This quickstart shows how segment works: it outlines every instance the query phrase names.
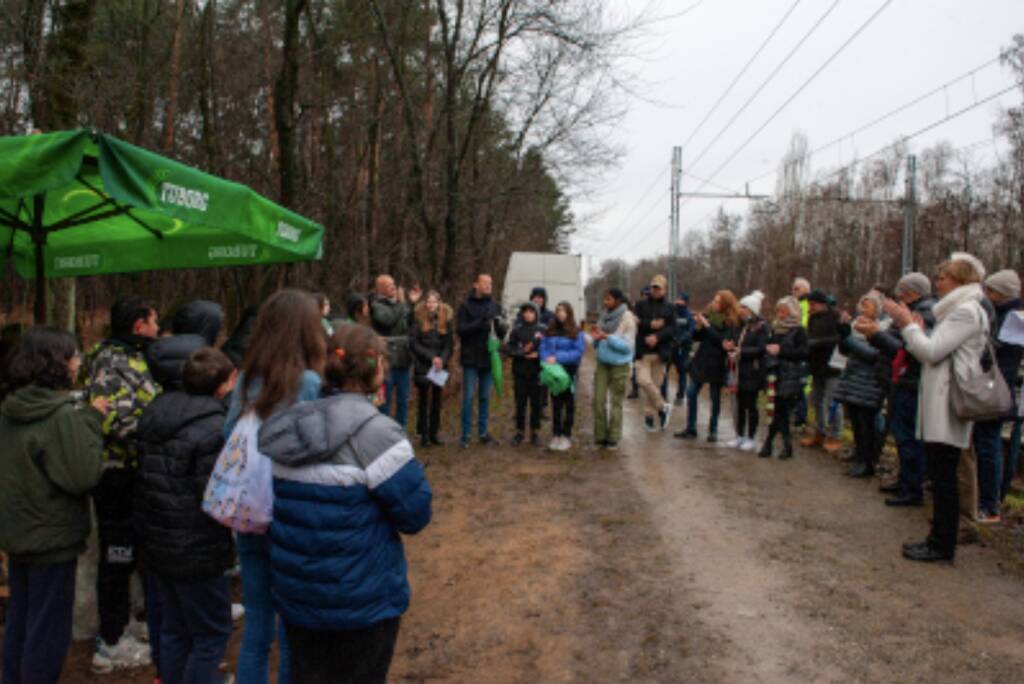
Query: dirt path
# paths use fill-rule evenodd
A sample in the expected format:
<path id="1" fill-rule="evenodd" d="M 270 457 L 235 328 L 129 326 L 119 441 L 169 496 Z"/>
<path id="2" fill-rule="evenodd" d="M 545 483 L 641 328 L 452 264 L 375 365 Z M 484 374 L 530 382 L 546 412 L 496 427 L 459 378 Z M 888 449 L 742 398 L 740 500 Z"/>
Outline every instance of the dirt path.
<path id="1" fill-rule="evenodd" d="M 767 461 L 704 443 L 682 443 L 669 435 L 644 433 L 636 402 L 627 402 L 627 434 L 619 453 L 599 453 L 584 446 L 558 456 L 534 448 L 436 449 L 429 452 L 428 474 L 435 493 L 435 519 L 424 533 L 407 541 L 413 604 L 404 621 L 391 676 L 395 682 L 766 682 L 1014 682 L 1024 668 L 1024 584 L 1002 571 L 997 552 L 978 546 L 962 548 L 954 567 L 911 564 L 900 558 L 900 543 L 924 536 L 927 511 L 886 509 L 872 483 L 844 479 L 839 465 L 829 458 L 801 451 L 792 462 Z M 86 647 L 80 645 L 63 682 L 93 681 L 84 672 Z M 496 405 L 495 432 L 508 437 L 509 399 Z M 580 415 L 589 423 L 589 382 L 582 381 Z M 151 682 L 142 672 L 105 682 Z M 447 435 L 454 435 L 455 409 L 450 411 Z"/>

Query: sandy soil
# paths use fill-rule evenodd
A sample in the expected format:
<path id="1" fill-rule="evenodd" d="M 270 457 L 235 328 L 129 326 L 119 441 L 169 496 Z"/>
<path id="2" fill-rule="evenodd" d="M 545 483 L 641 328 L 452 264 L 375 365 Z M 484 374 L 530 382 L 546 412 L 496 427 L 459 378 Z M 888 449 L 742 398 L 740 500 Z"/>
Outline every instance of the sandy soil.
<path id="1" fill-rule="evenodd" d="M 630 401 L 627 412 L 628 433 L 619 452 L 609 453 L 582 447 L 558 456 L 533 448 L 435 449 L 428 452 L 428 474 L 435 492 L 435 519 L 425 532 L 407 542 L 414 602 L 404 621 L 390 679 L 397 682 L 971 682 L 1018 682 L 1024 667 L 1024 584 L 1008 571 L 1002 550 L 977 545 L 961 548 L 954 566 L 909 564 L 900 557 L 900 543 L 924 537 L 928 511 L 887 509 L 873 482 L 848 480 L 834 459 L 803 451 L 792 462 L 768 461 L 704 443 L 682 443 L 667 433 L 647 434 L 641 429 L 638 402 Z M 76 645 L 63 682 L 151 682 L 152 673 L 138 672 L 94 679 L 87 674 L 88 644 Z M 508 398 L 497 406 L 496 433 L 509 437 Z M 582 402 L 589 403 L 588 382 L 580 386 Z"/>

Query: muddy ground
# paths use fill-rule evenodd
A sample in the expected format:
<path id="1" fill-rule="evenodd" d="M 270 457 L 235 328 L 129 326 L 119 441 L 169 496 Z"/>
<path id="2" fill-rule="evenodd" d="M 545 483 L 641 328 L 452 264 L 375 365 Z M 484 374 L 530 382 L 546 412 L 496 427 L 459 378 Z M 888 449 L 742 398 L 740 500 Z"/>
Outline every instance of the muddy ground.
<path id="1" fill-rule="evenodd" d="M 875 482 L 843 478 L 842 466 L 828 456 L 800 451 L 792 462 L 768 461 L 701 442 L 684 444 L 665 433 L 644 433 L 637 401 L 626 403 L 628 432 L 619 452 L 597 452 L 585 446 L 559 456 L 530 448 L 455 449 L 451 446 L 427 452 L 429 477 L 435 493 L 435 519 L 427 530 L 407 543 L 414 602 L 404 621 L 391 676 L 394 682 L 967 682 L 1018 682 L 1024 672 L 1024 584 L 1015 572 L 1017 560 L 1002 549 L 980 545 L 962 547 L 954 565 L 927 566 L 903 561 L 900 543 L 923 538 L 929 511 L 885 508 Z M 88 644 L 78 644 L 62 681 L 151 682 L 152 673 L 138 672 L 96 679 L 87 674 Z M 507 398 L 498 406 L 495 433 L 511 437 Z M 582 403 L 589 404 L 589 383 L 581 382 Z M 588 406 L 578 412 L 588 422 Z"/>

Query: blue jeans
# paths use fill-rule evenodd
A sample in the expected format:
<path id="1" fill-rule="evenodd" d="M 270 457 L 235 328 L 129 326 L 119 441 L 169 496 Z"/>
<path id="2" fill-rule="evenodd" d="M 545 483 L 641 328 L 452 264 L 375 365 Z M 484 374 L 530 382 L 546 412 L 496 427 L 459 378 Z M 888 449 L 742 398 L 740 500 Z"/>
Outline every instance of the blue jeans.
<path id="1" fill-rule="evenodd" d="M 157 578 L 163 613 L 161 628 L 161 656 L 162 668 L 159 674 L 163 684 L 220 684 L 223 680 L 219 666 L 226 652 L 232 631 L 230 587 L 227 577 L 222 576 L 202 581 L 186 582 Z"/>
<path id="2" fill-rule="evenodd" d="M 687 388 L 687 407 L 688 411 L 687 422 L 687 429 L 695 431 L 697 426 L 698 406 L 698 396 L 705 383 L 691 381 Z M 721 385 L 708 384 L 711 403 L 711 413 L 709 425 L 709 433 L 716 436 L 721 405 Z"/>
<path id="3" fill-rule="evenodd" d="M 1008 453 L 1004 466 L 1001 496 L 1004 500 L 1009 491 L 1011 483 L 1018 470 L 1021 449 L 1022 427 L 1024 420 L 1017 418 L 1013 422 Z"/>
<path id="4" fill-rule="evenodd" d="M 10 596 L 6 619 L 3 649 L 3 683 L 8 684 L 57 684 L 71 642 L 75 584 L 76 560 L 53 564 L 30 565 L 11 560 L 8 565 Z"/>
<path id="5" fill-rule="evenodd" d="M 683 354 L 675 352 L 672 361 L 678 375 L 678 382 L 676 394 L 676 399 L 681 399 L 686 396 L 687 384 L 687 374 L 689 363 L 689 354 Z M 668 374 L 666 372 L 666 383 Z"/>
<path id="6" fill-rule="evenodd" d="M 1003 475 L 1002 421 L 997 420 L 975 423 L 973 434 L 977 463 L 979 494 L 979 506 L 982 511 L 989 514 L 998 513 Z"/>
<path id="7" fill-rule="evenodd" d="M 385 379 L 386 400 L 379 410 L 385 415 L 390 415 L 390 409 L 393 395 L 395 395 L 395 408 L 394 419 L 404 428 L 407 424 L 408 409 L 410 393 L 410 368 L 397 369 L 392 368 Z"/>
<path id="8" fill-rule="evenodd" d="M 473 396 L 479 389 L 478 398 L 478 413 L 477 420 L 478 436 L 482 437 L 488 434 L 489 407 L 490 395 L 493 384 L 493 379 L 490 368 L 477 368 L 463 367 L 463 396 L 461 417 L 462 425 L 462 441 L 468 442 L 472 433 L 473 411 Z"/>
<path id="9" fill-rule="evenodd" d="M 923 495 L 923 484 L 926 467 L 924 444 L 916 438 L 916 426 L 918 403 L 918 393 L 916 389 L 907 389 L 899 388 L 893 393 L 890 405 L 890 429 L 897 446 L 899 458 L 899 483 L 902 495 L 920 499 Z"/>
<path id="10" fill-rule="evenodd" d="M 269 681 L 269 651 L 277 633 L 279 643 L 279 663 L 278 684 L 290 684 L 289 667 L 289 651 L 283 621 L 279 621 L 273 606 L 271 591 L 270 541 L 267 535 L 239 533 L 237 537 L 237 546 L 241 564 L 241 574 L 245 615 L 244 629 L 237 667 L 237 678 L 240 683 L 265 684 Z"/>

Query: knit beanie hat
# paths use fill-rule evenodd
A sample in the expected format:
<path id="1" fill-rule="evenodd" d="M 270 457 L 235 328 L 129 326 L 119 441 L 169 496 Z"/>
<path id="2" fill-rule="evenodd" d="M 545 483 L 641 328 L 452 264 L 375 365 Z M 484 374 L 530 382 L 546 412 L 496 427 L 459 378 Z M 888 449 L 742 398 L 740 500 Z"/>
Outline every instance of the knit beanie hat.
<path id="1" fill-rule="evenodd" d="M 986 276 L 986 269 L 980 260 L 972 254 L 965 252 L 953 252 L 950 257 L 950 261 L 961 261 L 966 262 L 972 266 L 976 272 L 980 280 L 984 281 Z"/>
<path id="2" fill-rule="evenodd" d="M 932 292 L 931 283 L 927 276 L 918 272 L 911 272 L 900 278 L 894 289 L 894 293 L 898 295 L 904 293 L 911 292 L 923 297 L 929 296 Z"/>
<path id="3" fill-rule="evenodd" d="M 748 294 L 739 301 L 739 305 L 746 308 L 752 312 L 755 316 L 759 316 L 762 304 L 765 297 L 764 293 L 758 290 Z"/>
<path id="4" fill-rule="evenodd" d="M 1016 299 L 1020 297 L 1021 293 L 1021 281 L 1017 272 L 1011 269 L 1007 269 L 998 272 L 988 277 L 984 282 L 985 287 L 999 293 L 1003 296 Z"/>

